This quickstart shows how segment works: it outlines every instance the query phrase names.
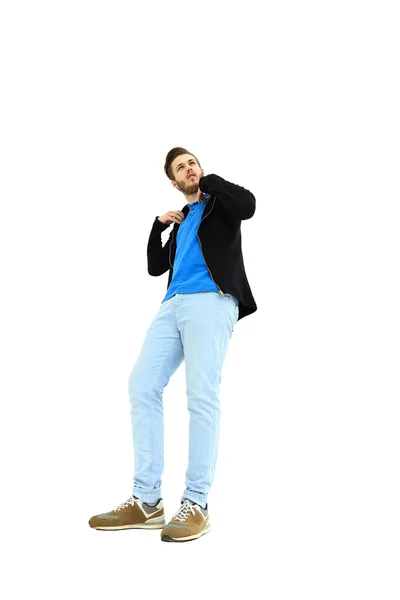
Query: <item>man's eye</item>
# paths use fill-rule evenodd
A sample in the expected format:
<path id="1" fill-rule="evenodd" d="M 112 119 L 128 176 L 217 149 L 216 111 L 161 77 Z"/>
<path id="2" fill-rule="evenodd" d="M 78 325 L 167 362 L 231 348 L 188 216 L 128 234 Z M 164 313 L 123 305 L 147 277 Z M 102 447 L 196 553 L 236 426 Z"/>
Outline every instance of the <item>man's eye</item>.
<path id="1" fill-rule="evenodd" d="M 195 161 L 193 160 L 189 162 L 191 163 L 189 164 L 195 164 Z M 180 166 L 179 165 L 178 170 L 179 170 L 184 167 Z"/>

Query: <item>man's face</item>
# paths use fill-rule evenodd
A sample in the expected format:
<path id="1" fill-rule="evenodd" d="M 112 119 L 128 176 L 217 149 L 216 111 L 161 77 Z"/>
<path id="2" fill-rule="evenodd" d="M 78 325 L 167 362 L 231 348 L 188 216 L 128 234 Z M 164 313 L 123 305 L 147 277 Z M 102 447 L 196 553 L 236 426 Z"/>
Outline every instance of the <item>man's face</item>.
<path id="1" fill-rule="evenodd" d="M 171 164 L 173 174 L 175 178 L 176 184 L 174 187 L 178 187 L 184 194 L 194 194 L 197 192 L 200 178 L 204 175 L 204 171 L 199 167 L 195 158 L 189 154 L 182 154 L 174 159 Z"/>

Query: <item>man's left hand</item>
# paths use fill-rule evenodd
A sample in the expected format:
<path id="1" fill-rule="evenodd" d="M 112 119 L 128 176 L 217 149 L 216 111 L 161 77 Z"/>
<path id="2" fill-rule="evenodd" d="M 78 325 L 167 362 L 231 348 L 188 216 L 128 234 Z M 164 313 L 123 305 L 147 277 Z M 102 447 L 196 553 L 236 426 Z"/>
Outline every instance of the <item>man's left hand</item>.
<path id="1" fill-rule="evenodd" d="M 196 197 L 196 201 L 200 203 L 206 202 L 205 201 L 205 197 L 203 195 L 203 191 L 202 193 L 199 186 Z"/>

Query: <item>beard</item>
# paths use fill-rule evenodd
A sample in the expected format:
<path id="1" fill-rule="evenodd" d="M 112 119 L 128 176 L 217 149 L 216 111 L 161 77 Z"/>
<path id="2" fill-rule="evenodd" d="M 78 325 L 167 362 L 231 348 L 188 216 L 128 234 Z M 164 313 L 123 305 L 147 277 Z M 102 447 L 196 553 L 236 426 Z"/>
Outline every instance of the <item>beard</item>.
<path id="1" fill-rule="evenodd" d="M 178 189 L 182 192 L 189 195 L 197 193 L 199 187 L 199 183 L 195 178 L 192 182 L 192 180 L 190 177 L 189 180 L 182 181 L 179 186 L 177 184 Z"/>

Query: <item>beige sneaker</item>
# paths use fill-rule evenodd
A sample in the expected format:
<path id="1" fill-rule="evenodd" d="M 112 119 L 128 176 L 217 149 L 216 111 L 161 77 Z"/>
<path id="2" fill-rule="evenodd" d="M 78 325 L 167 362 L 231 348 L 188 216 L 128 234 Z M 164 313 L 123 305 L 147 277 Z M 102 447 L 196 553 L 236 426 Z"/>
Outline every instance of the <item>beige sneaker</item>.
<path id="1" fill-rule="evenodd" d="M 132 496 L 128 500 L 117 507 L 116 509 L 109 512 L 93 516 L 89 521 L 90 527 L 102 530 L 116 530 L 133 528 L 152 529 L 162 529 L 165 524 L 165 519 L 163 501 L 161 498 L 156 506 L 151 506 Z"/>
<path id="2" fill-rule="evenodd" d="M 208 510 L 208 502 L 205 508 L 188 499 L 184 499 L 179 510 L 173 516 L 171 520 L 161 532 L 161 540 L 167 542 L 184 542 L 197 539 L 207 533 L 211 530 L 211 525 Z"/>

